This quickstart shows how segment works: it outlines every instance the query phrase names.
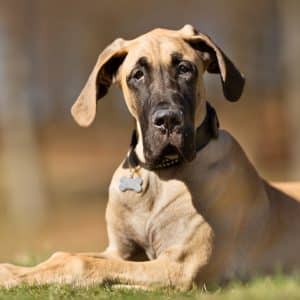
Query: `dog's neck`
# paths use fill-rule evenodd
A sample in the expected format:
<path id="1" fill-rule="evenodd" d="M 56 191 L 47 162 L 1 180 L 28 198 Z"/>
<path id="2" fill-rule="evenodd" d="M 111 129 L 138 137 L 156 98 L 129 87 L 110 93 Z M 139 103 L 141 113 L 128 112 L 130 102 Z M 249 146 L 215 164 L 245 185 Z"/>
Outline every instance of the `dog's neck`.
<path id="1" fill-rule="evenodd" d="M 126 162 L 127 162 L 129 168 L 135 168 L 139 166 L 152 170 L 166 168 L 176 165 L 182 162 L 180 159 L 174 159 L 162 158 L 161 162 L 154 166 L 148 164 L 145 160 L 143 148 L 143 139 L 139 122 L 137 125 L 137 129 L 133 132 L 130 150 L 129 150 Z M 197 152 L 201 150 L 209 143 L 211 139 L 217 138 L 218 134 L 219 122 L 214 108 L 206 101 L 205 109 L 205 113 L 202 121 L 196 130 L 196 150 Z"/>

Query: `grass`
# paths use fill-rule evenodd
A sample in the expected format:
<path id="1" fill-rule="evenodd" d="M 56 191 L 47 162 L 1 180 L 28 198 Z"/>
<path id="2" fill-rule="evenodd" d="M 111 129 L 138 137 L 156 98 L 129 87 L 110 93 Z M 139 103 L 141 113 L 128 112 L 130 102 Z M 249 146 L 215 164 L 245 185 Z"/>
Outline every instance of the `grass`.
<path id="1" fill-rule="evenodd" d="M 69 286 L 61 286 L 53 285 L 37 287 L 31 287 L 25 286 L 13 288 L 9 290 L 4 289 L 0 289 L 0 299 L 20 299 L 24 300 L 31 299 L 47 299 L 51 300 L 62 299 L 86 299 L 91 300 L 96 299 L 137 300 L 153 300 L 157 299 L 168 300 L 203 300 L 217 300 L 222 299 L 226 300 L 245 299 L 253 300 L 260 299 L 269 300 L 267 299 L 277 300 L 300 299 L 300 275 L 288 276 L 284 276 L 278 275 L 273 277 L 264 277 L 255 279 L 246 284 L 235 282 L 224 288 L 212 288 L 207 291 L 203 291 L 195 289 L 188 292 L 177 292 L 170 290 L 160 290 L 149 292 L 136 290 L 122 289 L 114 289 L 110 287 L 97 286 L 88 288 L 77 288 Z"/>
<path id="2" fill-rule="evenodd" d="M 83 299 L 92 300 L 96 299 L 103 300 L 107 299 L 126 300 L 156 300 L 160 299 L 165 300 L 234 300 L 246 299 L 253 300 L 259 299 L 268 300 L 281 300 L 300 299 L 300 273 L 292 276 L 285 276 L 279 274 L 271 277 L 258 277 L 247 283 L 243 283 L 235 281 L 229 284 L 225 287 L 212 286 L 204 290 L 196 289 L 186 292 L 177 292 L 173 290 L 167 290 L 145 291 L 130 289 L 117 289 L 110 286 L 95 286 L 87 288 L 83 288 L 68 286 L 51 285 L 35 287 L 23 286 L 7 289 L 0 288 L 0 300 L 4 299 L 13 300 L 25 300 L 34 299 L 45 300 L 43 299 L 56 300 L 69 299 L 76 300 Z M 21 259 L 19 258 L 16 263 L 27 265 L 34 265 L 43 259 L 44 255 L 40 257 L 36 256 L 25 256 Z"/>

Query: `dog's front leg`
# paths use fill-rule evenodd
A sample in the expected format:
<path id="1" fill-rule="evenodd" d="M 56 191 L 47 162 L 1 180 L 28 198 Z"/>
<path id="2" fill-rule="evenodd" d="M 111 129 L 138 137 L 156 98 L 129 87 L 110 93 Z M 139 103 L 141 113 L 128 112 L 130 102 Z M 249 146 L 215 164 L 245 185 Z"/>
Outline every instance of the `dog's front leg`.
<path id="1" fill-rule="evenodd" d="M 64 284 L 73 284 L 81 286 L 86 286 L 94 284 L 112 284 L 131 285 L 141 287 L 175 287 L 181 289 L 189 288 L 191 284 L 191 278 L 185 274 L 184 264 L 173 261 L 165 256 L 152 261 L 144 262 L 135 262 L 118 259 L 106 259 L 91 257 L 79 254 L 59 253 L 54 255 L 47 261 L 35 267 L 29 268 L 15 267 L 9 272 L 9 265 L 0 265 L 0 275 L 1 273 L 1 267 L 3 275 L 0 279 L 0 286 L 13 286 L 19 284 L 38 285 L 55 283 Z"/>

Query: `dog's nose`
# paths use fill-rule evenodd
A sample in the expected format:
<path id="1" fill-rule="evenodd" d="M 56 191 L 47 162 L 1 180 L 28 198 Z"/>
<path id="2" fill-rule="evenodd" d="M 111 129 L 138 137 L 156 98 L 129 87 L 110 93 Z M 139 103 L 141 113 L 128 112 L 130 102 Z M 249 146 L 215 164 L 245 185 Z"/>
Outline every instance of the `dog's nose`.
<path id="1" fill-rule="evenodd" d="M 162 109 L 157 111 L 153 114 L 153 118 L 152 118 L 154 126 L 160 129 L 163 133 L 175 131 L 173 130 L 180 127 L 183 125 L 183 114 L 181 111 L 177 110 L 166 109 Z"/>

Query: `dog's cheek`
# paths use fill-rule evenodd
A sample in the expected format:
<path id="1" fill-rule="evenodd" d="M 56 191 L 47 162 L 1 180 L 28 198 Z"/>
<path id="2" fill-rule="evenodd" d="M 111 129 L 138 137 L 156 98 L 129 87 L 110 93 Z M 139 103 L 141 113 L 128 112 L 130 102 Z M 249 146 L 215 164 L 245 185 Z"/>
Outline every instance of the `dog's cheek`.
<path id="1" fill-rule="evenodd" d="M 195 158 L 196 154 L 196 147 L 195 134 L 195 130 L 193 125 L 190 125 L 185 128 L 184 133 L 182 137 L 182 154 L 185 160 L 190 161 L 191 161 Z"/>
<path id="2" fill-rule="evenodd" d="M 157 137 L 151 123 L 151 118 L 150 107 L 146 101 L 144 100 L 143 102 L 139 103 L 138 108 L 138 118 L 141 129 L 142 139 L 143 137 L 143 143 L 144 155 L 147 162 L 152 162 L 156 154 L 157 147 L 156 143 L 158 142 Z"/>
<path id="3" fill-rule="evenodd" d="M 136 103 L 135 96 L 129 88 L 126 82 L 126 80 L 122 79 L 121 83 L 121 87 L 120 85 L 122 91 L 125 103 L 129 112 L 133 117 L 136 120 L 138 120 L 138 113 Z"/>
<path id="4" fill-rule="evenodd" d="M 155 161 L 159 155 L 161 151 L 162 143 L 161 136 L 158 135 L 157 132 L 156 132 L 149 127 L 149 129 L 145 132 L 144 145 L 144 155 L 147 161 L 147 162 L 151 163 Z"/>
<path id="5" fill-rule="evenodd" d="M 152 144 L 151 132 L 150 132 L 148 124 L 148 120 L 146 119 L 144 114 L 140 114 L 139 119 L 139 123 L 141 127 L 141 133 L 143 141 L 143 150 L 146 161 L 149 162 L 149 161 L 153 155 Z"/>

